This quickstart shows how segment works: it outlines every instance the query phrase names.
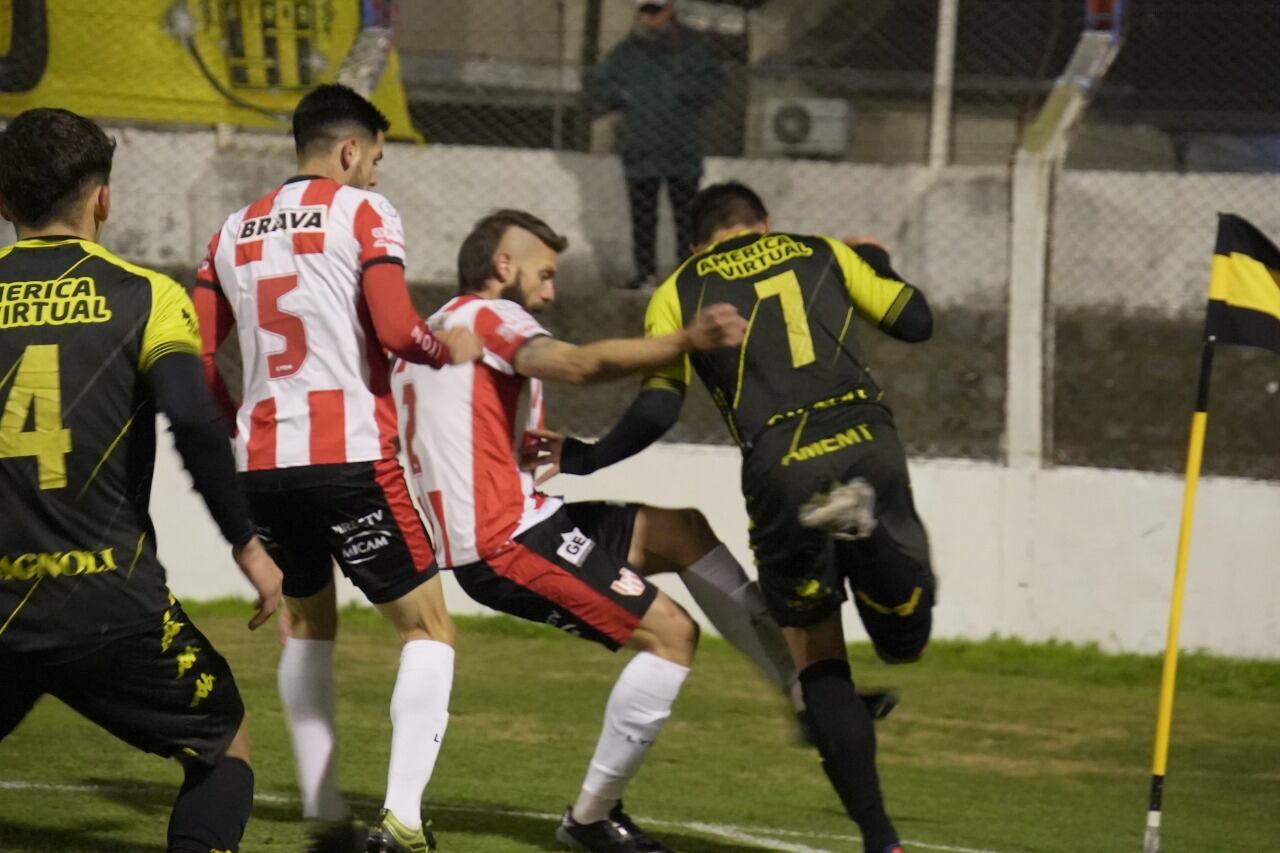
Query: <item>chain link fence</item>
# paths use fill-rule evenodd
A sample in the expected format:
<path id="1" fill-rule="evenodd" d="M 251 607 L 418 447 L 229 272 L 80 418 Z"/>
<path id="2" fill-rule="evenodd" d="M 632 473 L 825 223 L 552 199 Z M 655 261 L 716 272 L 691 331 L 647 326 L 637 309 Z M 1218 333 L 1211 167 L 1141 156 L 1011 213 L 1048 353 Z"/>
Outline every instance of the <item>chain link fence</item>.
<path id="1" fill-rule="evenodd" d="M 272 118 L 307 79 L 333 79 L 362 20 L 378 19 L 372 53 L 394 26 L 396 47 L 374 97 L 397 105 L 379 187 L 401 210 L 410 238 L 408 271 L 420 311 L 434 311 L 452 292 L 456 249 L 474 221 L 497 207 L 526 207 L 571 237 L 548 326 L 569 341 L 639 333 L 648 293 L 625 286 L 672 270 L 682 252 L 676 222 L 680 179 L 743 180 L 762 193 L 777 229 L 878 237 L 891 248 L 898 269 L 927 293 L 937 316 L 935 339 L 925 346 L 904 346 L 866 328 L 862 337 L 912 454 L 999 460 L 1003 452 L 1010 248 L 1011 157 L 1087 21 L 1082 0 L 965 0 L 959 3 L 947 167 L 930 169 L 930 110 L 935 91 L 939 0 L 676 0 L 674 32 L 649 26 L 670 14 L 626 0 L 446 0 L 363 3 L 358 0 L 131 0 L 125 20 L 157 56 L 111 54 L 117 66 L 51 91 L 49 103 L 114 101 L 103 117 L 118 139 L 115 210 L 103 239 L 120 254 L 189 280 L 209 236 L 227 213 L 259 195 L 293 170 L 286 125 Z M 1271 0 L 1130 0 L 1127 42 L 1072 141 L 1050 215 L 1045 462 L 1170 471 L 1181 468 L 1216 210 L 1234 210 L 1280 237 L 1280 115 L 1273 103 L 1280 86 L 1279 19 Z M 1222 353 L 1206 465 L 1211 472 L 1280 478 L 1274 426 L 1280 413 L 1280 365 L 1269 353 Z M 41 49 L 27 3 L 0 0 L 0 117 L 35 104 L 8 93 L 41 92 L 84 44 L 70 52 L 51 3 L 43 80 L 33 74 Z M 550 424 L 579 434 L 597 434 L 615 421 L 637 386 L 622 382 L 598 388 L 550 390 Z M 670 440 L 727 444 L 729 437 L 700 389 Z M 655 203 L 652 254 L 638 257 L 632 213 L 637 181 L 664 178 Z M 163 109 L 141 116 L 120 105 L 122 82 L 144 62 Z M 76 15 L 105 14 L 98 4 L 68 0 Z"/>

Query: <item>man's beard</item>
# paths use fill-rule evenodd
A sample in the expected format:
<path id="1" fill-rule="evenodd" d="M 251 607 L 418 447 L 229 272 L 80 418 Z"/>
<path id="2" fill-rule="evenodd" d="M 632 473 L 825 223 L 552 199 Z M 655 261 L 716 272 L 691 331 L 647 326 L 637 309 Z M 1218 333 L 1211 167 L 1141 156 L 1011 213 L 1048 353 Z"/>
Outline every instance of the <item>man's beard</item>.
<path id="1" fill-rule="evenodd" d="M 499 294 L 500 298 L 513 302 L 529 311 L 529 306 L 526 304 L 523 283 L 522 271 L 517 270 L 515 278 L 512 283 L 505 286 Z"/>

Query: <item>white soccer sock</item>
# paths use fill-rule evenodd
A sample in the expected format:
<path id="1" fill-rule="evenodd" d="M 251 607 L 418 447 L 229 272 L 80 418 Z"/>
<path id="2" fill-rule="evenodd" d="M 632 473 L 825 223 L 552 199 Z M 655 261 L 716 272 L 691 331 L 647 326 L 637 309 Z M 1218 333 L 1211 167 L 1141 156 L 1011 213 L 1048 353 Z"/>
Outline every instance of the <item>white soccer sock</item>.
<path id="1" fill-rule="evenodd" d="M 679 575 L 698 606 L 721 635 L 754 662 L 777 688 L 792 697 L 794 705 L 800 692 L 793 687 L 797 684 L 797 672 L 781 630 L 770 615 L 759 585 L 749 579 L 741 565 L 723 544 L 719 544 Z M 796 706 L 798 710 L 804 706 L 802 698 Z"/>
<path id="2" fill-rule="evenodd" d="M 337 782 L 335 713 L 336 701 L 332 660 L 335 642 L 326 640 L 308 640 L 289 638 L 278 665 L 278 689 L 291 736 L 305 818 L 334 821 L 348 818 L 350 810 Z"/>
<path id="3" fill-rule="evenodd" d="M 390 708 L 393 729 L 386 796 L 384 806 L 411 830 L 421 826 L 421 802 L 435 765 L 449 718 L 448 708 L 452 684 L 455 653 L 451 645 L 433 640 L 414 640 L 404 644 Z"/>
<path id="4" fill-rule="evenodd" d="M 584 824 L 602 820 L 621 799 L 626 785 L 638 770 L 652 743 L 656 740 L 671 712 L 671 707 L 690 669 L 647 652 L 639 652 L 622 671 L 606 704 L 604 724 L 579 797 L 573 808 L 573 819 Z"/>

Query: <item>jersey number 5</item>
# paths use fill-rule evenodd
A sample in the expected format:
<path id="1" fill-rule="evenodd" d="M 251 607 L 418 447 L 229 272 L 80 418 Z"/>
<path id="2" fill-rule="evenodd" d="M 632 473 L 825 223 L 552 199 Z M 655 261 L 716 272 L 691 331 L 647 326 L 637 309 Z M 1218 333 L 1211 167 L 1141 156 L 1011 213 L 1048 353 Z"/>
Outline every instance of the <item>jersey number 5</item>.
<path id="1" fill-rule="evenodd" d="M 284 350 L 266 355 L 269 379 L 278 379 L 294 375 L 300 370 L 308 352 L 306 331 L 301 318 L 281 308 L 278 303 L 283 296 L 296 288 L 298 284 L 298 276 L 292 274 L 258 279 L 257 286 L 258 324 L 260 329 L 284 339 L 285 345 Z"/>
<path id="2" fill-rule="evenodd" d="M 1 389 L 11 376 L 13 384 L 0 417 L 0 458 L 36 457 L 39 488 L 46 490 L 63 488 L 67 486 L 66 456 L 72 449 L 71 431 L 62 422 L 58 344 L 28 345 L 18 362 L 0 382 Z M 30 431 L 25 428 L 30 419 L 33 427 Z"/>
<path id="3" fill-rule="evenodd" d="M 799 280 L 793 270 L 756 282 L 755 288 L 759 301 L 775 296 L 779 297 L 787 334 L 793 367 L 800 368 L 815 361 L 814 345 Z"/>

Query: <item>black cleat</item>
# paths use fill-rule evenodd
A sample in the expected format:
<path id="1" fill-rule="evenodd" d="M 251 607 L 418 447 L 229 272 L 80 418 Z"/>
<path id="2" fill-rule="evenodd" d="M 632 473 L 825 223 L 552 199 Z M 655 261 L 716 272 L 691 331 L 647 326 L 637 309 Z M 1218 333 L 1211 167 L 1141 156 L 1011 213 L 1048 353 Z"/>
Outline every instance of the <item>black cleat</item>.
<path id="1" fill-rule="evenodd" d="M 573 850 L 588 851 L 588 853 L 638 853 L 639 849 L 629 831 L 609 818 L 588 824 L 580 824 L 573 818 L 572 807 L 568 807 L 555 833 L 556 840 Z"/>
<path id="2" fill-rule="evenodd" d="M 304 853 L 364 853 L 369 833 L 368 828 L 349 820 L 345 821 L 316 822 L 308 834 L 309 841 Z"/>
<path id="3" fill-rule="evenodd" d="M 622 802 L 620 801 L 609 813 L 609 819 L 629 833 L 634 844 L 634 849 L 640 853 L 675 853 L 672 849 L 654 838 L 637 826 L 630 816 L 624 811 Z"/>

